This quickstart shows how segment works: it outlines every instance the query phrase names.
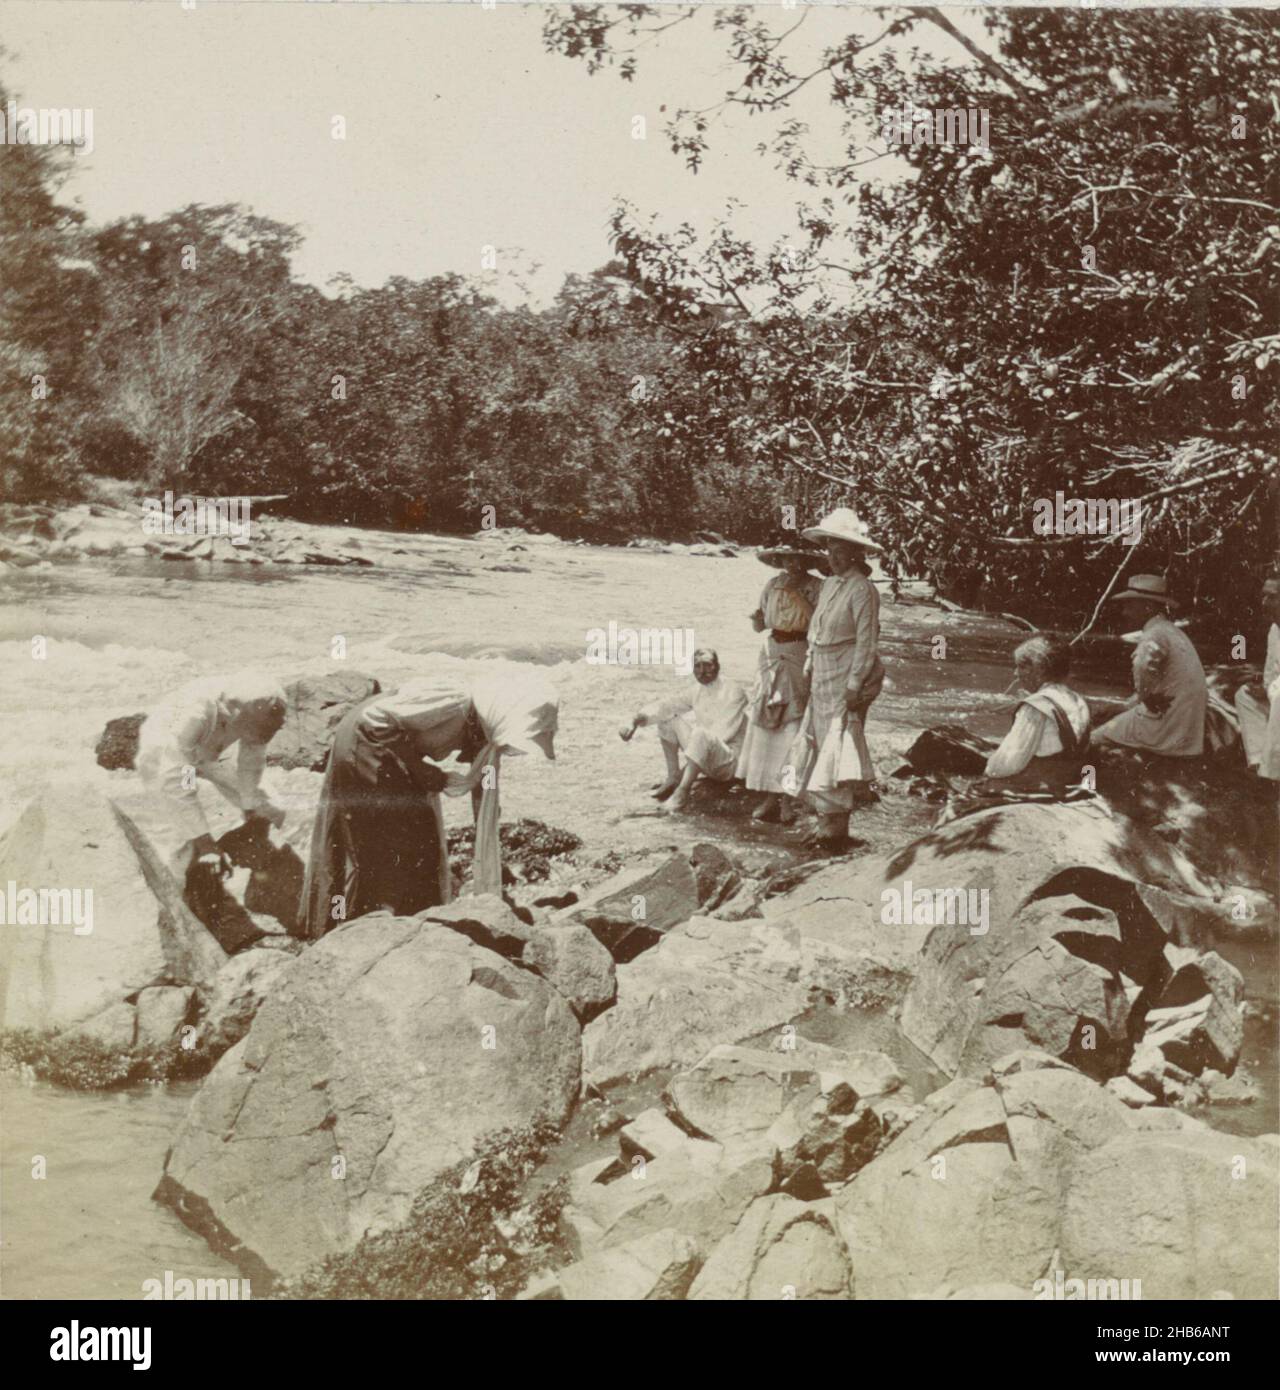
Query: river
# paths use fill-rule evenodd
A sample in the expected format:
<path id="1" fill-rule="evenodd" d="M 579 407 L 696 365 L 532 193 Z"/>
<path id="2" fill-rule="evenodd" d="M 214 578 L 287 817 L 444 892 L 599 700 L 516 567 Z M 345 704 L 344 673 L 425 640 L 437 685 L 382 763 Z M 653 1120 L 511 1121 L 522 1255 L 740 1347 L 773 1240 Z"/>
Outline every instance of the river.
<path id="1" fill-rule="evenodd" d="M 6 575 L 0 621 L 0 713 L 5 729 L 0 830 L 44 784 L 129 778 L 97 768 L 92 749 L 107 719 L 146 708 L 159 694 L 195 677 L 254 665 L 289 675 L 331 669 L 334 638 L 344 641 L 347 664 L 394 686 L 441 653 L 466 662 L 500 657 L 546 668 L 563 697 L 555 765 L 517 758 L 504 765 L 503 817 L 535 816 L 582 837 L 585 857 L 712 840 L 733 848 L 799 847 L 794 832 L 751 824 L 745 797 L 708 798 L 681 819 L 657 815 L 645 791 L 661 770 L 661 754 L 647 730 L 623 745 L 616 728 L 632 711 L 670 690 L 670 668 L 587 664 L 588 632 L 609 627 L 692 629 L 697 644 L 717 647 L 725 673 L 750 679 L 760 643 L 747 618 L 770 571 L 750 557 L 718 558 L 538 542 L 510 551 L 498 540 L 477 541 L 315 527 L 308 534 L 375 559 L 373 568 L 276 567 L 111 559 Z M 0 1084 L 4 1121 L 0 1277 L 4 1297 L 140 1297 L 143 1279 L 235 1273 L 149 1197 L 189 1091 L 143 1087 L 115 1095 L 77 1095 L 7 1076 Z M 890 676 L 867 729 L 880 770 L 890 770 L 923 726 L 962 719 L 973 731 L 995 736 L 1007 727 L 1009 652 L 1026 633 L 1007 622 L 887 598 L 882 607 L 882 655 Z M 1228 1112 L 1223 1127 L 1275 1130 L 1274 967 L 1267 949 L 1241 957 L 1253 1005 L 1245 1062 L 1263 1080 L 1266 1104 Z M 925 826 L 935 808 L 894 795 L 860 816 L 854 828 L 872 849 L 904 842 Z M 1120 663 L 1072 679 L 1088 695 L 1122 693 L 1126 674 Z M 32 636 L 47 638 L 47 658 L 32 659 Z M 46 1158 L 48 1177 L 31 1177 L 36 1154 Z M 450 806 L 450 819 L 464 824 L 465 810 Z M 494 560 L 528 571 L 492 569 Z"/>

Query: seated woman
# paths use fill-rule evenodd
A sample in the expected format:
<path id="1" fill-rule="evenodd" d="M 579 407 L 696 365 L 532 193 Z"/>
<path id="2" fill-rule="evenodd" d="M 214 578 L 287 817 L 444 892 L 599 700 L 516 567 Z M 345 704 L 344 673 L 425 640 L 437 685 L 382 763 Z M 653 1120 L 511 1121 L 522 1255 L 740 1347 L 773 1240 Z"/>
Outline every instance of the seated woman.
<path id="1" fill-rule="evenodd" d="M 938 824 L 1003 803 L 1032 800 L 1065 800 L 1077 794 L 1083 761 L 1089 745 L 1090 712 L 1086 700 L 1064 683 L 1070 668 L 1070 647 L 1038 634 L 1020 645 L 1013 653 L 1017 683 L 1025 693 L 1008 733 L 987 761 L 984 778 L 950 803 L 939 818 Z"/>
<path id="2" fill-rule="evenodd" d="M 316 939 L 344 921 L 381 909 L 403 916 L 449 901 L 452 895 L 440 794 L 472 794 L 476 828 L 472 891 L 501 893 L 498 774 L 502 755 L 539 751 L 553 761 L 559 697 L 544 675 L 520 671 L 475 677 L 450 672 L 410 680 L 393 694 L 378 694 L 350 711 L 337 726 L 321 793 L 302 896 L 300 933 Z M 456 753 L 470 770 L 447 772 L 438 765 Z"/>
<path id="3" fill-rule="evenodd" d="M 1034 790 L 1079 780 L 1081 759 L 1089 743 L 1090 712 L 1086 701 L 1063 682 L 1070 671 L 1070 648 L 1040 635 L 1021 644 L 1013 654 L 1018 685 L 1028 693 L 1016 711 L 1012 728 L 987 762 L 986 777 Z"/>

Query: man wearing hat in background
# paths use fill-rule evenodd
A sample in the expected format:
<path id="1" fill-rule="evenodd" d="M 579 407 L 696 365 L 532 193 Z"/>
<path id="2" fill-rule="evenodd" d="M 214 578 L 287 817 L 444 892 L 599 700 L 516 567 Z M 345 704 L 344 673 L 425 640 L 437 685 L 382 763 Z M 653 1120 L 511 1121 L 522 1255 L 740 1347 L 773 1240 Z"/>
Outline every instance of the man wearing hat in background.
<path id="1" fill-rule="evenodd" d="M 760 550 L 758 559 L 781 571 L 769 580 L 761 593 L 760 605 L 750 617 L 757 632 L 767 633 L 761 652 L 757 681 L 752 696 L 751 715 L 736 772 L 750 790 L 763 792 L 765 796 L 752 815 L 756 821 L 791 823 L 793 802 L 783 781 L 783 770 L 809 700 L 807 631 L 819 597 L 822 579 L 810 571 L 827 572 L 826 558 L 817 547 L 792 536 Z"/>
<path id="2" fill-rule="evenodd" d="M 819 816 L 818 844 L 835 849 L 847 839 L 848 816 L 855 804 L 872 802 L 874 770 L 864 728 L 868 708 L 882 690 L 885 673 L 879 657 L 879 598 L 863 556 L 880 548 L 852 508 L 839 508 L 801 535 L 825 545 L 832 575 L 824 581 L 809 629 L 811 682 L 808 710 L 789 761 L 800 791 L 807 792 Z"/>
<path id="3" fill-rule="evenodd" d="M 1153 575 L 1133 575 L 1124 591 L 1109 600 L 1120 604 L 1125 628 L 1141 628 L 1133 660 L 1134 693 L 1128 708 L 1093 731 L 1092 743 L 1122 746 L 1171 757 L 1196 757 L 1203 753 L 1208 690 L 1203 666 L 1189 637 L 1171 621 L 1171 612 L 1178 605 L 1168 594 L 1164 577 Z"/>
<path id="4" fill-rule="evenodd" d="M 1263 584 L 1263 603 L 1267 616 L 1271 619 L 1263 674 L 1261 683 L 1249 683 L 1237 690 L 1234 701 L 1247 763 L 1260 777 L 1280 781 L 1280 579 L 1272 577 Z"/>

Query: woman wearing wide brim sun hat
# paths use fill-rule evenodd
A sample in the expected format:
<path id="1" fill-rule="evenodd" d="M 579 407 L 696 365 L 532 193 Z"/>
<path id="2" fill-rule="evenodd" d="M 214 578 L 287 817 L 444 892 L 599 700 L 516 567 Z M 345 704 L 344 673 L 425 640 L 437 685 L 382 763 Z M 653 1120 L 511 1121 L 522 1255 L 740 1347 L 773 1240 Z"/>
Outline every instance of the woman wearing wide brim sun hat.
<path id="1" fill-rule="evenodd" d="M 757 552 L 760 561 L 780 571 L 765 584 L 758 607 L 750 616 L 756 631 L 767 633 L 761 650 L 757 678 L 751 698 L 751 713 L 736 772 L 750 790 L 764 792 L 764 798 L 752 815 L 757 821 L 790 823 L 794 815 L 782 774 L 808 702 L 809 683 L 806 671 L 808 627 L 819 595 L 821 580 L 813 571 L 828 573 L 826 557 L 822 550 L 793 536 L 786 536 Z"/>
<path id="2" fill-rule="evenodd" d="M 885 672 L 879 657 L 879 599 L 864 556 L 882 551 L 862 520 L 852 508 L 838 508 L 801 534 L 804 539 L 824 544 L 832 573 L 823 583 L 809 629 L 810 696 L 806 714 L 788 762 L 796 792 L 807 793 L 820 819 L 818 840 L 834 848 L 847 838 L 847 817 L 855 805 L 873 801 L 874 768 L 865 736 L 865 722 L 870 706 L 882 690 Z"/>

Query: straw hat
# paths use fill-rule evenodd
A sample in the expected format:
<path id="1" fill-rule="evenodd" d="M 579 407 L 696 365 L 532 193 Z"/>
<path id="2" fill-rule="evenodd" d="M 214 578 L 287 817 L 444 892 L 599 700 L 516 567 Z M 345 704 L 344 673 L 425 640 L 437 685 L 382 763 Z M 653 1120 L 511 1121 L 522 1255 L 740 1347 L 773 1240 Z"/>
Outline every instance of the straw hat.
<path id="1" fill-rule="evenodd" d="M 784 568 L 787 561 L 791 559 L 799 559 L 805 562 L 806 568 L 811 572 L 815 571 L 824 576 L 830 573 L 829 563 L 824 553 L 815 546 L 802 543 L 799 538 L 780 541 L 762 548 L 758 551 L 758 559 L 767 565 L 779 569 Z"/>
<path id="2" fill-rule="evenodd" d="M 837 508 L 829 514 L 816 526 L 805 529 L 802 533 L 803 539 L 817 541 L 832 539 L 845 541 L 856 545 L 867 551 L 879 553 L 883 548 L 872 539 L 865 524 L 852 508 Z"/>
<path id="3" fill-rule="evenodd" d="M 1166 581 L 1163 576 L 1144 574 L 1130 576 L 1126 590 L 1110 595 L 1109 602 L 1115 602 L 1131 599 L 1159 602 L 1170 608 L 1178 607 L 1177 601 L 1168 594 Z"/>

